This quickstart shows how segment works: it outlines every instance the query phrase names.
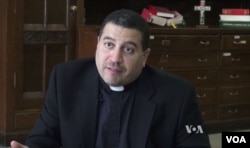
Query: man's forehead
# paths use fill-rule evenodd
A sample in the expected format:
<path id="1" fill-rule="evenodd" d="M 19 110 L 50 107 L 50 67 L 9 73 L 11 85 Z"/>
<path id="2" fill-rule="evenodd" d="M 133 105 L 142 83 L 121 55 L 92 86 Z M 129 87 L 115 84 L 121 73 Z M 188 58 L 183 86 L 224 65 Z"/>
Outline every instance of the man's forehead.
<path id="1" fill-rule="evenodd" d="M 138 39 L 140 40 L 142 39 L 142 35 L 141 34 L 138 30 L 130 28 L 126 28 L 118 25 L 116 25 L 112 23 L 108 23 L 104 28 L 103 30 L 102 37 L 107 38 L 114 38 L 112 39 L 119 38 L 132 38 L 138 40 Z"/>

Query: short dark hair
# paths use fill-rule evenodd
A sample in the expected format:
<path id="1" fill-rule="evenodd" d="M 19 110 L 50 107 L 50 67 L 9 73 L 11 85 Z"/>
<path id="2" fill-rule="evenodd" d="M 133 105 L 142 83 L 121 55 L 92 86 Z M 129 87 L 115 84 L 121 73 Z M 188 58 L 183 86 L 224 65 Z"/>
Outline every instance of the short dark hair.
<path id="1" fill-rule="evenodd" d="M 121 9 L 110 13 L 111 14 L 107 15 L 102 24 L 100 27 L 99 36 L 101 36 L 103 32 L 103 30 L 107 23 L 112 23 L 116 25 L 118 25 L 125 28 L 135 29 L 139 31 L 141 33 L 142 37 L 142 50 L 144 51 L 148 48 L 149 44 L 149 28 L 148 24 L 138 13 L 131 10 L 125 9 Z"/>

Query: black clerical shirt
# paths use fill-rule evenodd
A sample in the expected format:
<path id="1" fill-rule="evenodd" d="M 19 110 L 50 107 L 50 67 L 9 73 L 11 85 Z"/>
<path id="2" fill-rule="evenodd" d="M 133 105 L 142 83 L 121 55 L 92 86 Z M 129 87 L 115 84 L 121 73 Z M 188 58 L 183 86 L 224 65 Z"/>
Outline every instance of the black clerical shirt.
<path id="1" fill-rule="evenodd" d="M 130 142 L 128 136 L 128 126 L 129 124 L 131 111 L 132 109 L 135 96 L 135 89 L 134 84 L 130 84 L 126 86 L 125 87 L 123 91 L 115 91 L 111 90 L 109 86 L 102 80 L 100 80 L 100 90 L 99 94 L 100 98 L 99 102 L 99 111 L 97 132 L 96 143 L 96 148 L 125 148 L 130 147 Z"/>

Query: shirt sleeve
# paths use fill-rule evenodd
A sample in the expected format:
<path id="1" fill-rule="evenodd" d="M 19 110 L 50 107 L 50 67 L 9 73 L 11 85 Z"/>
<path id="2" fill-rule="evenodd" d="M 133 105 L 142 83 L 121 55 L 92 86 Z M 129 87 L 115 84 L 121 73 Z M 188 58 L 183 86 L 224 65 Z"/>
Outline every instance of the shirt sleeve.
<path id="1" fill-rule="evenodd" d="M 202 119 L 197 101 L 196 93 L 194 87 L 191 86 L 188 90 L 187 88 L 187 93 L 183 94 L 187 94 L 184 98 L 182 103 L 181 106 L 181 110 L 179 116 L 178 128 L 177 130 L 176 139 L 177 147 L 194 148 L 198 147 L 201 148 L 209 148 L 210 146 L 209 139 L 207 134 L 205 125 Z"/>

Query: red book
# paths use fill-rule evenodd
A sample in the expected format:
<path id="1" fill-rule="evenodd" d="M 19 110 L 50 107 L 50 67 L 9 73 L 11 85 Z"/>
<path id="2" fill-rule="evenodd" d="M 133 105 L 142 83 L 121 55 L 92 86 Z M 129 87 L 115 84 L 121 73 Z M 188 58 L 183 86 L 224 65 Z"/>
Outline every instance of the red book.
<path id="1" fill-rule="evenodd" d="M 250 13 L 250 9 L 235 8 L 223 8 L 222 10 L 222 14 L 227 15 L 249 15 Z"/>
<path id="2" fill-rule="evenodd" d="M 148 9 L 152 14 L 157 16 L 164 17 L 173 18 L 175 15 L 173 12 L 168 9 L 164 7 L 150 5 L 149 4 Z"/>
<path id="3" fill-rule="evenodd" d="M 143 18 L 148 22 L 152 21 L 151 20 L 151 14 L 148 10 L 144 8 L 141 13 L 141 17 Z"/>
<path id="4" fill-rule="evenodd" d="M 152 14 L 148 9 L 144 8 L 141 13 L 141 17 L 143 18 L 148 22 L 162 26 L 165 26 L 167 22 L 167 19 L 166 18 L 157 16 Z"/>

